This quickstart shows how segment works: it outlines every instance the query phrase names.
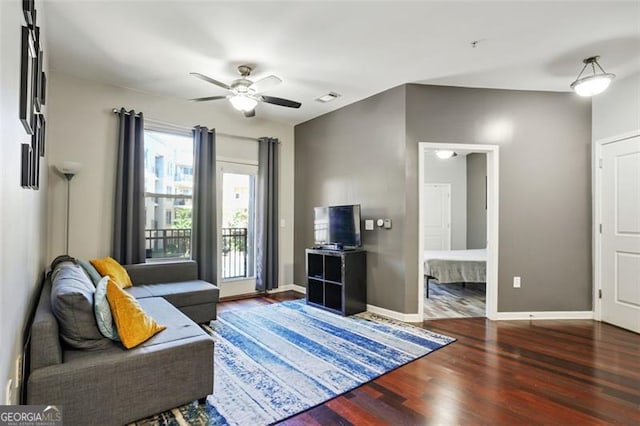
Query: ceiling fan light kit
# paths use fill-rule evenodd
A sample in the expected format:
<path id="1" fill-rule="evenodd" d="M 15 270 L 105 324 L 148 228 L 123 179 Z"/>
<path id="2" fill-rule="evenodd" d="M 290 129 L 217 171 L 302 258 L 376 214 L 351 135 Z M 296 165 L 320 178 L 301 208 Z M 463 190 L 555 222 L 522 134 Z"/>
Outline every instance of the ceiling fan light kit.
<path id="1" fill-rule="evenodd" d="M 239 111 L 246 112 L 252 111 L 258 103 L 258 101 L 249 96 L 241 94 L 233 95 L 229 99 L 230 102 L 235 109 Z"/>
<path id="2" fill-rule="evenodd" d="M 260 95 L 264 92 L 281 83 L 282 81 L 278 76 L 271 75 L 260 80 L 254 82 L 248 79 L 253 69 L 247 65 L 242 65 L 237 68 L 241 78 L 235 80 L 229 85 L 202 74 L 198 73 L 192 73 L 190 74 L 202 80 L 215 85 L 231 92 L 232 94 L 228 96 L 215 96 L 192 99 L 190 100 L 194 102 L 202 102 L 223 99 L 228 99 L 229 101 L 236 110 L 243 112 L 245 117 L 255 117 L 255 108 L 259 102 L 277 105 L 292 108 L 300 108 L 301 103 L 286 99 Z"/>
<path id="3" fill-rule="evenodd" d="M 596 95 L 605 91 L 615 77 L 614 74 L 605 72 L 598 62 L 599 56 L 593 56 L 583 60 L 584 66 L 575 81 L 569 86 L 580 96 L 586 97 Z M 585 76 L 585 72 L 590 65 L 591 72 L 587 71 Z"/>

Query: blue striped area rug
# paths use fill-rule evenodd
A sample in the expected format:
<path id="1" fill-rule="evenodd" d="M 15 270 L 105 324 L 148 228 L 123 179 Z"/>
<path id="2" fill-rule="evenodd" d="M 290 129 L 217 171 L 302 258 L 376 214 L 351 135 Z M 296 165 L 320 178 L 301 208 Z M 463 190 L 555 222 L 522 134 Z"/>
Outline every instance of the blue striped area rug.
<path id="1" fill-rule="evenodd" d="M 156 416 L 156 424 L 194 423 L 216 425 L 267 425 L 283 420 L 351 390 L 405 364 L 430 353 L 454 341 L 455 339 L 406 324 L 366 313 L 348 317 L 343 317 L 309 306 L 302 300 L 295 300 L 244 310 L 222 312 L 206 329 L 215 339 L 214 370 L 214 394 L 208 397 L 206 408 L 195 403 Z"/>

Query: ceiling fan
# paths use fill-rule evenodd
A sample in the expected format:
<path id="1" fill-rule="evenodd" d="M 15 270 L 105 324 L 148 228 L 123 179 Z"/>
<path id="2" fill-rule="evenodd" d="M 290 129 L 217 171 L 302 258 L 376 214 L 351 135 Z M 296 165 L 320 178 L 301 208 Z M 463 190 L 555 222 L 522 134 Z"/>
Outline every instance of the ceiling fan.
<path id="1" fill-rule="evenodd" d="M 228 85 L 205 75 L 193 72 L 190 74 L 200 79 L 230 91 L 232 94 L 225 96 L 215 96 L 191 99 L 192 102 L 200 102 L 224 99 L 228 99 L 235 109 L 243 112 L 246 117 L 255 117 L 255 106 L 260 102 L 262 102 L 292 108 L 299 108 L 302 103 L 286 99 L 263 95 L 262 93 L 281 83 L 281 79 L 274 75 L 269 76 L 254 82 L 248 79 L 252 71 L 252 67 L 247 65 L 241 65 L 237 68 L 241 76 Z"/>

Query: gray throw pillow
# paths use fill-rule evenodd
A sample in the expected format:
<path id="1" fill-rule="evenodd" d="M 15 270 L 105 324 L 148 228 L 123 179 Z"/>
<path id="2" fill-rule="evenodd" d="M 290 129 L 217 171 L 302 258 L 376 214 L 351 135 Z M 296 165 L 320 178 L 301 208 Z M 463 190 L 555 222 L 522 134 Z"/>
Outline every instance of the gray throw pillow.
<path id="1" fill-rule="evenodd" d="M 61 340 L 73 348 L 87 350 L 94 350 L 103 349 L 111 346 L 112 342 L 101 334 L 97 325 L 94 313 L 94 297 L 95 289 L 91 281 L 80 266 L 68 262 L 58 264 L 52 276 L 51 309 L 58 321 Z"/>
<path id="2" fill-rule="evenodd" d="M 110 279 L 110 276 L 104 276 L 97 285 L 94 297 L 94 308 L 95 316 L 99 330 L 103 336 L 115 341 L 120 341 L 107 298 L 107 284 Z"/>
<path id="3" fill-rule="evenodd" d="M 101 281 L 102 277 L 101 275 L 89 261 L 83 260 L 78 259 L 77 262 L 87 274 L 93 283 L 94 287 L 97 287 L 98 283 Z"/>

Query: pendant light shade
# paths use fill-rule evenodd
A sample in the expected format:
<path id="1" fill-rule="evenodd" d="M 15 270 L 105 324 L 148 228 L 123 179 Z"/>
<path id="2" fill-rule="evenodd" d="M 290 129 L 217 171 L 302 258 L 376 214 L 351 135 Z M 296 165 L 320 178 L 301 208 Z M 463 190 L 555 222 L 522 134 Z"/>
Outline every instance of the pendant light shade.
<path id="1" fill-rule="evenodd" d="M 458 155 L 456 152 L 449 150 L 437 150 L 435 153 L 438 158 L 441 159 L 448 159 L 454 157 Z"/>
<path id="2" fill-rule="evenodd" d="M 586 97 L 596 95 L 606 90 L 615 76 L 614 74 L 605 72 L 598 62 L 599 56 L 593 56 L 583 60 L 584 66 L 577 78 L 570 86 L 578 95 Z"/>

